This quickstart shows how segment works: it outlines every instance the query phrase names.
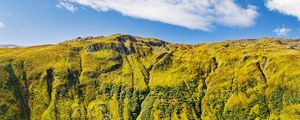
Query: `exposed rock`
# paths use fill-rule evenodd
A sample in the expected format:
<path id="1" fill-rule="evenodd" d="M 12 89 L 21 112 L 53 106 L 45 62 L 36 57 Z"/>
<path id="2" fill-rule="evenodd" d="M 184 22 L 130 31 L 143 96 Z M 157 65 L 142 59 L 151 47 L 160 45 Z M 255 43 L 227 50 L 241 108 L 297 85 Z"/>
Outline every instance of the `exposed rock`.
<path id="1" fill-rule="evenodd" d="M 151 38 L 145 38 L 120 34 L 99 39 L 94 37 L 80 38 L 57 45 L 36 46 L 28 48 L 0 49 L 0 119 L 43 120 L 71 119 L 80 120 L 98 120 L 106 119 L 123 120 L 174 119 L 200 119 L 207 120 L 214 119 L 219 120 L 228 119 L 232 120 L 275 119 L 286 119 L 297 120 L 299 116 L 300 102 L 299 98 L 300 62 L 299 40 L 265 38 L 256 40 L 252 39 L 193 45 L 174 44 Z M 92 40 L 85 42 L 77 41 Z"/>
<path id="2" fill-rule="evenodd" d="M 61 43 L 69 42 L 73 42 L 84 41 L 88 40 L 99 39 L 104 38 L 104 36 L 89 36 L 85 37 L 79 37 L 69 40 L 67 40 Z"/>

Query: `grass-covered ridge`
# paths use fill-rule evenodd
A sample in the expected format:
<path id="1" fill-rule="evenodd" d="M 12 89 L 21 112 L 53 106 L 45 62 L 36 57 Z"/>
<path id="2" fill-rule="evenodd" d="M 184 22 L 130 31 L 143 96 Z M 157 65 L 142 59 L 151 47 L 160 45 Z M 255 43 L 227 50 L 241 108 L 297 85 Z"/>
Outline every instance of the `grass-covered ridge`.
<path id="1" fill-rule="evenodd" d="M 15 119 L 49 120 L 72 119 L 88 119 L 92 120 L 105 119 L 138 119 L 142 120 L 149 119 L 203 119 L 207 120 L 216 119 L 226 119 L 230 120 L 239 119 L 300 119 L 300 42 L 296 40 L 266 38 L 255 40 L 227 41 L 209 44 L 186 45 L 169 43 L 151 38 L 145 38 L 121 34 L 118 34 L 106 37 L 98 37 L 80 38 L 55 45 L 48 45 L 19 48 L 0 48 L 0 119 L 8 120 Z"/>

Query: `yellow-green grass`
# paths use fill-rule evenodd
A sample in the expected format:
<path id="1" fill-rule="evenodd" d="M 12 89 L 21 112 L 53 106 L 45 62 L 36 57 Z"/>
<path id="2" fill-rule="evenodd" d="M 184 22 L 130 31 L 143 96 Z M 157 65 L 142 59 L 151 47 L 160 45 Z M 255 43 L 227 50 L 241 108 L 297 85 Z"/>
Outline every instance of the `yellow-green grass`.
<path id="1" fill-rule="evenodd" d="M 300 119 L 299 113 L 300 109 L 300 42 L 286 39 L 263 38 L 256 40 L 227 41 L 208 44 L 197 44 L 193 45 L 169 43 L 152 38 L 145 38 L 121 34 L 87 40 L 68 41 L 53 45 L 12 48 L 0 48 L 0 119 L 30 119 L 34 120 L 47 119 L 138 119 L 142 120 L 151 119 L 244 119 Z"/>

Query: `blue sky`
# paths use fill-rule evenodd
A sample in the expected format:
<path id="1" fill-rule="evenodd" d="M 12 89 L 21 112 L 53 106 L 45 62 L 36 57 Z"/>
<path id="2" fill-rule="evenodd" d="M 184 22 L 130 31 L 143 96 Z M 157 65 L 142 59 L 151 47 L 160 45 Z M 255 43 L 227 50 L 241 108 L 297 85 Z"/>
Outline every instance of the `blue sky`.
<path id="1" fill-rule="evenodd" d="M 118 33 L 124 33 L 138 36 L 153 37 L 175 43 L 203 43 L 216 42 L 231 39 L 261 38 L 264 37 L 300 38 L 300 8 L 295 6 L 300 6 L 300 0 L 291 0 L 288 2 L 283 2 L 286 0 L 211 0 L 216 2 L 206 2 L 210 0 L 190 0 L 189 2 L 184 2 L 185 0 L 153 0 L 150 2 L 146 0 L 141 0 L 140 3 L 135 0 L 42 0 L 0 0 L 0 44 L 34 45 L 41 44 L 50 44 L 59 42 L 81 36 L 87 36 L 108 35 Z M 200 9 L 204 7 L 208 9 Z"/>

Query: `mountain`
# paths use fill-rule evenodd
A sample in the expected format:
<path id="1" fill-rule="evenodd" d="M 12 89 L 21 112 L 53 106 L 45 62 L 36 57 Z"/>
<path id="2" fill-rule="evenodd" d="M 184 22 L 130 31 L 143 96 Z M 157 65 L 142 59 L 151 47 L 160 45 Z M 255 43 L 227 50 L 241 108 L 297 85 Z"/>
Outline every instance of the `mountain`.
<path id="1" fill-rule="evenodd" d="M 0 48 L 14 48 L 19 47 L 17 45 L 9 44 L 0 44 Z"/>
<path id="2" fill-rule="evenodd" d="M 92 120 L 107 119 L 119 120 L 137 119 L 141 120 L 156 119 L 201 119 L 205 120 L 218 119 L 238 120 L 247 119 L 286 119 L 295 120 L 300 118 L 300 40 L 266 38 L 251 40 L 228 41 L 206 44 L 174 44 L 151 38 L 146 38 L 120 34 L 107 37 L 97 37 L 89 39 L 80 38 L 55 45 L 47 45 L 8 49 L 0 49 L 0 119 L 39 120 L 88 119 Z"/>

